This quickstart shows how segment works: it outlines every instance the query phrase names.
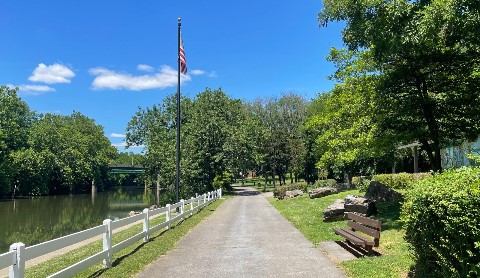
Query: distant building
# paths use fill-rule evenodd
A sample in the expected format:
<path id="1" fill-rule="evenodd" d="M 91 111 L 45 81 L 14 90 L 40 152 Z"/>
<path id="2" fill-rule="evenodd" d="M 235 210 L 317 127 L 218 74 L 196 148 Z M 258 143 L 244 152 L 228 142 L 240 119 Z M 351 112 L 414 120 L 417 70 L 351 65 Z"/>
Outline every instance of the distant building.
<path id="1" fill-rule="evenodd" d="M 475 154 L 480 155 L 480 136 L 476 141 L 472 142 L 465 142 L 459 146 L 449 147 L 441 150 L 442 164 L 442 169 L 447 169 L 459 167 L 464 166 L 473 166 L 472 164 L 473 162 L 467 158 L 466 154 Z"/>

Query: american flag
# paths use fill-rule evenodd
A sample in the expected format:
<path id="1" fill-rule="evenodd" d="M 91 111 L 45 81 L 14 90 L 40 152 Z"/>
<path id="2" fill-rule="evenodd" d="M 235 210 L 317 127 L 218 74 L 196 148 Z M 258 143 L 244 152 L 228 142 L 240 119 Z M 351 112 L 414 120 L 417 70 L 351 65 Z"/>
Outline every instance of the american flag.
<path id="1" fill-rule="evenodd" d="M 186 74 L 187 72 L 186 58 L 183 44 L 183 40 L 180 32 L 180 47 L 179 51 L 180 69 L 181 73 Z"/>

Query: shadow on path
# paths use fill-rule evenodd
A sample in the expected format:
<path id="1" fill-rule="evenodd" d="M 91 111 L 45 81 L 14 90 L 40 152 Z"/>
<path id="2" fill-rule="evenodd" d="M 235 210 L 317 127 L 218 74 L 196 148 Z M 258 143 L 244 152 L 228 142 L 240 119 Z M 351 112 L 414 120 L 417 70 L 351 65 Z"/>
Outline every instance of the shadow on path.
<path id="1" fill-rule="evenodd" d="M 237 188 L 239 187 L 235 188 L 235 195 L 238 196 L 255 196 L 260 194 L 260 192 L 256 190 L 249 188 Z"/>

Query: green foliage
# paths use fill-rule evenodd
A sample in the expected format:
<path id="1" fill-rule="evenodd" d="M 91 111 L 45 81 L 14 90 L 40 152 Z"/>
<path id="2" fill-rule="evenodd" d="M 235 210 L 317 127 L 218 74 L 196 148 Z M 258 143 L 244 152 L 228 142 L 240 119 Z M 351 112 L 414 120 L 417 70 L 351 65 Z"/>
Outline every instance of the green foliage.
<path id="1" fill-rule="evenodd" d="M 480 217 L 480 168 L 465 168 L 450 170 L 432 177 L 419 181 L 413 189 L 407 194 L 402 213 L 402 217 L 405 223 L 406 239 L 413 247 L 415 258 L 417 264 L 416 269 L 419 275 L 429 275 L 435 277 L 480 277 Z"/>
<path id="2" fill-rule="evenodd" d="M 273 191 L 274 197 L 277 197 L 281 199 L 285 196 L 286 191 L 301 190 L 305 193 L 306 191 L 307 193 L 308 185 L 306 182 L 298 182 L 296 183 L 295 183 L 287 185 L 276 186 L 274 190 Z"/>
<path id="3" fill-rule="evenodd" d="M 432 176 L 431 173 L 413 173 L 415 174 L 407 173 L 400 173 L 396 174 L 384 174 L 374 175 L 373 180 L 377 181 L 390 188 L 395 189 L 407 189 L 413 187 L 416 181 L 424 179 Z"/>
<path id="4" fill-rule="evenodd" d="M 214 178 L 212 186 L 216 189 L 222 188 L 222 190 L 232 191 L 232 187 L 231 185 L 233 180 L 233 176 L 231 173 L 225 172 L 220 175 L 218 175 Z"/>
<path id="5" fill-rule="evenodd" d="M 319 15 L 320 25 L 325 26 L 332 21 L 343 21 L 347 24 L 342 33 L 344 42 L 350 51 L 368 53 L 368 55 L 353 57 L 341 51 L 332 54 L 338 70 L 334 77 L 345 79 L 344 84 L 348 83 L 348 77 L 353 78 L 360 72 L 367 72 L 369 76 L 377 76 L 374 89 L 376 93 L 376 106 L 375 121 L 379 129 L 393 134 L 399 143 L 421 142 L 434 171 L 440 170 L 441 166 L 440 146 L 447 145 L 453 140 L 475 139 L 480 131 L 480 99 L 478 95 L 480 80 L 478 73 L 480 66 L 480 41 L 476 33 L 480 26 L 480 7 L 477 1 L 459 1 L 455 0 L 433 1 L 410 1 L 406 0 L 392 1 L 375 0 L 371 1 L 338 0 L 324 2 L 324 6 Z"/>
<path id="6" fill-rule="evenodd" d="M 28 105 L 17 96 L 17 89 L 10 89 L 5 86 L 0 86 L 0 196 L 10 193 L 14 190 L 12 183 L 11 173 L 13 169 L 9 156 L 10 154 L 27 146 L 28 133 L 31 123 L 35 117 L 33 113 L 29 109 Z"/>
<path id="7" fill-rule="evenodd" d="M 322 187 L 336 187 L 337 185 L 337 181 L 334 179 L 327 179 L 325 180 L 317 180 L 314 185 L 315 188 Z"/>
<path id="8" fill-rule="evenodd" d="M 247 107 L 239 99 L 231 99 L 222 89 L 212 90 L 207 88 L 204 92 L 199 93 L 194 99 L 181 98 L 181 159 L 180 163 L 181 173 L 180 195 L 184 197 L 197 193 L 213 189 L 215 177 L 217 179 L 216 184 L 225 182 L 223 176 L 225 172 L 236 174 L 240 172 L 245 173 L 253 167 L 255 137 Z M 161 189 L 167 191 L 172 191 L 175 183 L 176 112 L 176 96 L 169 96 L 158 105 L 148 108 L 139 110 L 129 123 L 127 130 L 127 145 L 145 145 L 146 152 L 143 161 L 148 168 L 148 175 L 151 180 L 159 180 Z"/>
<path id="9" fill-rule="evenodd" d="M 360 190 L 360 192 L 365 192 L 369 185 L 371 181 L 371 177 L 361 176 L 356 176 L 352 178 L 352 183 L 354 186 L 356 188 Z"/>
<path id="10" fill-rule="evenodd" d="M 30 153 L 37 153 L 46 157 L 53 157 L 53 159 L 48 159 L 44 161 L 52 164 L 46 166 L 42 166 L 52 170 L 48 183 L 50 194 L 65 193 L 76 193 L 89 191 L 93 180 L 98 188 L 102 188 L 107 177 L 107 166 L 112 161 L 115 156 L 117 151 L 111 144 L 109 140 L 105 137 L 103 127 L 95 124 L 94 120 L 90 119 L 78 112 L 74 112 L 69 116 L 64 116 L 51 114 L 47 114 L 43 116 L 33 124 L 31 128 L 28 142 L 31 149 Z"/>

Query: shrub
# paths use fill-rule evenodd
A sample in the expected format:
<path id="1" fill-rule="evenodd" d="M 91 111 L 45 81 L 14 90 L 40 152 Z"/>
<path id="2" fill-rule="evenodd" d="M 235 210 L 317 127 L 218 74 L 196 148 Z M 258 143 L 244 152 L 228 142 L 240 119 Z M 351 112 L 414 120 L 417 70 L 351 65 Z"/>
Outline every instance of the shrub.
<path id="1" fill-rule="evenodd" d="M 224 190 L 231 191 L 232 189 L 231 183 L 233 178 L 233 176 L 231 173 L 225 172 L 223 174 L 215 176 L 213 181 L 212 186 L 216 189 L 222 188 Z"/>
<path id="2" fill-rule="evenodd" d="M 365 192 L 369 185 L 371 181 L 371 177 L 363 176 L 357 176 L 352 178 L 352 183 L 354 187 L 358 189 L 362 192 Z"/>
<path id="3" fill-rule="evenodd" d="M 395 189 L 406 189 L 412 187 L 416 181 L 432 176 L 431 173 L 417 173 L 413 174 L 407 173 L 400 173 L 398 174 L 381 174 L 373 176 L 373 180 L 377 181 L 390 188 Z"/>
<path id="4" fill-rule="evenodd" d="M 296 183 L 295 183 L 287 185 L 277 186 L 273 191 L 274 196 L 282 200 L 285 195 L 286 191 L 301 190 L 304 192 L 306 192 L 308 188 L 308 184 L 305 182 L 298 182 Z"/>
<path id="5" fill-rule="evenodd" d="M 417 266 L 417 272 L 421 277 L 421 273 L 428 274 L 434 277 L 480 277 L 480 168 L 464 168 L 450 170 L 438 175 L 420 181 L 407 193 L 402 212 L 402 217 L 405 224 L 405 239 L 412 245 Z"/>
<path id="6" fill-rule="evenodd" d="M 334 179 L 327 179 L 325 180 L 317 180 L 314 185 L 315 188 L 322 187 L 336 187 L 337 185 L 337 181 Z"/>

